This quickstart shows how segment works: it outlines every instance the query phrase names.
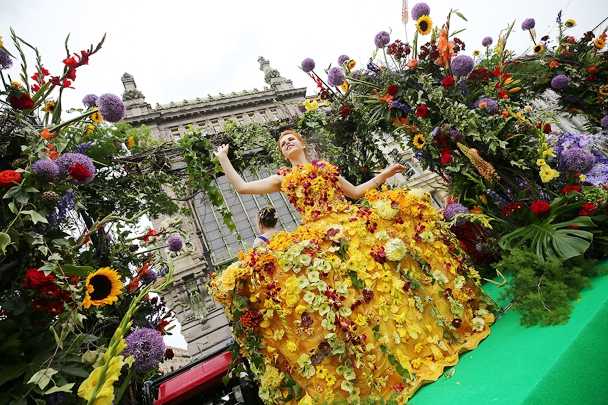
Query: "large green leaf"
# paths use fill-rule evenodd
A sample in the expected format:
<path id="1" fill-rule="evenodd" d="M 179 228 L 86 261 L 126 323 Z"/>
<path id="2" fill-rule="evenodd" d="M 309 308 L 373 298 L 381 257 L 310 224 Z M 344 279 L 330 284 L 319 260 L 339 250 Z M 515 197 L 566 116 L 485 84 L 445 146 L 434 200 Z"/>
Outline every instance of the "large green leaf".
<path id="1" fill-rule="evenodd" d="M 506 250 L 511 250 L 517 248 L 528 247 L 544 260 L 551 258 L 557 258 L 561 260 L 566 260 L 573 257 L 581 255 L 587 250 L 593 240 L 593 234 L 588 231 L 580 229 L 572 229 L 571 226 L 578 227 L 594 227 L 595 225 L 589 217 L 585 216 L 580 216 L 572 220 L 555 224 L 551 224 L 552 217 L 547 218 L 542 221 L 519 228 L 512 232 L 502 236 L 499 241 L 499 245 Z"/>

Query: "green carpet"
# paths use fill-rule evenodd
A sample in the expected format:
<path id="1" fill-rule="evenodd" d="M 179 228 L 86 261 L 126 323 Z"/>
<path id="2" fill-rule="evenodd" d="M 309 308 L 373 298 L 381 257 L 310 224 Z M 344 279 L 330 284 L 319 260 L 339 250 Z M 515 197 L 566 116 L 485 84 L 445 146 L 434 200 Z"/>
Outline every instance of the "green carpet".
<path id="1" fill-rule="evenodd" d="M 441 377 L 438 381 L 421 388 L 410 401 L 410 405 L 509 404 L 544 405 L 583 405 L 608 404 L 608 275 L 591 278 L 592 287 L 582 291 L 580 301 L 576 302 L 568 324 L 548 327 L 524 327 L 519 324 L 520 315 L 513 310 L 506 313 L 492 326 L 490 336 L 473 351 L 462 354 L 459 363 L 453 367 L 454 373 L 450 378 Z M 496 300 L 502 291 L 489 283 L 484 289 Z M 599 266 L 608 269 L 608 261 L 604 260 Z"/>

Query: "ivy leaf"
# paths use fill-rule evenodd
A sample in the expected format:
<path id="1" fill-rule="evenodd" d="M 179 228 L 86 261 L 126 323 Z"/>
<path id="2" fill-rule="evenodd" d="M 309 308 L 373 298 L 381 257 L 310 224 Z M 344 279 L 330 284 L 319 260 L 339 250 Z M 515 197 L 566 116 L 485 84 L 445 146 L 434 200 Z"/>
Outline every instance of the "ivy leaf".
<path id="1" fill-rule="evenodd" d="M 10 244 L 11 240 L 10 236 L 6 233 L 2 232 L 0 232 L 0 252 L 4 255 L 6 255 L 6 247 Z"/>
<path id="2" fill-rule="evenodd" d="M 46 368 L 41 370 L 40 370 L 34 374 L 26 384 L 34 383 L 40 387 L 40 389 L 44 389 L 48 384 L 51 380 L 52 376 L 58 371 L 51 368 Z"/>
<path id="3" fill-rule="evenodd" d="M 78 266 L 66 264 L 61 267 L 62 272 L 66 275 L 69 276 L 86 276 L 94 271 L 94 268 L 89 266 Z"/>
<path id="4" fill-rule="evenodd" d="M 67 392 L 71 393 L 72 389 L 72 387 L 76 384 L 74 383 L 70 383 L 62 386 L 56 386 L 51 388 L 45 392 L 45 395 L 51 394 L 57 392 Z"/>
<path id="5" fill-rule="evenodd" d="M 47 219 L 34 210 L 23 210 L 22 213 L 30 216 L 31 221 L 35 224 L 39 223 L 39 222 L 47 224 L 48 223 Z"/>

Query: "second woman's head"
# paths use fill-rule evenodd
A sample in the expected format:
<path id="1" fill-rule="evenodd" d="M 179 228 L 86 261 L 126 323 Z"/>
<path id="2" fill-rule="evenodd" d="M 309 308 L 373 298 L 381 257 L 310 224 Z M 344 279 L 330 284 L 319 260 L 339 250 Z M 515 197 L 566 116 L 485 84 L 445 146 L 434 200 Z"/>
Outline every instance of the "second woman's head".
<path id="1" fill-rule="evenodd" d="M 266 206 L 259 211 L 257 218 L 258 225 L 261 225 L 266 228 L 273 228 L 276 226 L 278 219 L 276 213 L 276 209 L 271 206 Z"/>

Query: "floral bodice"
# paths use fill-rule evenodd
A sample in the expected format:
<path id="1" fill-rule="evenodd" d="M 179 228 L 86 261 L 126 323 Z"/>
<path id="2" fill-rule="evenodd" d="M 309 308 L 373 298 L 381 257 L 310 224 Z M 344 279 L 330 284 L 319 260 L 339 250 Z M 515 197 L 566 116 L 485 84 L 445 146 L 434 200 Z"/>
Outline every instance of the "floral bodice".
<path id="1" fill-rule="evenodd" d="M 296 209 L 302 217 L 302 223 L 316 220 L 334 212 L 342 212 L 350 206 L 346 200 L 339 182 L 339 168 L 325 161 L 314 160 L 310 163 L 289 168 L 282 168 L 276 173 L 285 177 L 280 188 L 288 197 L 290 202 Z"/>

